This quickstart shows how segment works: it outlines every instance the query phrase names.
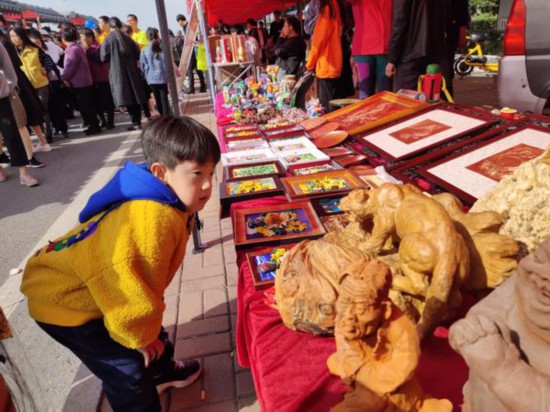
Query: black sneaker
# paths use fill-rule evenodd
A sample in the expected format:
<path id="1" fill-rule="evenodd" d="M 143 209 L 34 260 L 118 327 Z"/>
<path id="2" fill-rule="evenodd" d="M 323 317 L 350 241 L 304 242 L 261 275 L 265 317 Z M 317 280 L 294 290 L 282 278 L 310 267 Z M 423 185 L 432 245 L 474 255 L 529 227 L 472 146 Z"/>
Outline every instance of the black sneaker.
<path id="1" fill-rule="evenodd" d="M 171 388 L 181 388 L 189 386 L 197 380 L 201 375 L 203 371 L 202 365 L 197 360 L 181 359 L 183 360 L 172 361 L 172 366 L 170 370 L 164 371 L 161 375 L 153 376 L 153 380 L 157 388 L 157 392 L 162 393 Z"/>
<path id="2" fill-rule="evenodd" d="M 34 156 L 30 158 L 29 161 L 28 165 L 25 167 L 32 168 L 41 168 L 45 166 L 45 164 L 39 161 L 34 157 Z"/>
<path id="3" fill-rule="evenodd" d="M 128 126 L 127 131 L 133 131 L 140 130 L 142 129 L 141 125 L 133 125 L 129 127 Z"/>
<path id="4" fill-rule="evenodd" d="M 102 133 L 102 132 L 101 128 L 95 128 L 89 127 L 91 128 L 86 129 L 84 133 L 85 133 L 86 136 L 94 136 Z"/>
<path id="5" fill-rule="evenodd" d="M 10 165 L 11 163 L 9 156 L 2 151 L 0 149 L 0 164 L 3 165 Z"/>

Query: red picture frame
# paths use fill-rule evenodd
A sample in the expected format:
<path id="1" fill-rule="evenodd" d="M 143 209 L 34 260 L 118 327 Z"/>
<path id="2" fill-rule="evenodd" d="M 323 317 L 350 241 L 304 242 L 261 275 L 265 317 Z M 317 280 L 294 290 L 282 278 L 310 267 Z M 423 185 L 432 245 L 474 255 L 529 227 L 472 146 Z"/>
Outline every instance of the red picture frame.
<path id="1" fill-rule="evenodd" d="M 361 136 L 357 140 L 362 144 L 392 162 L 409 159 L 448 142 L 490 127 L 498 121 L 492 117 L 481 112 L 474 113 L 473 111 L 467 112 L 458 112 L 442 105 L 438 105 L 409 116 L 391 124 L 385 126 Z M 389 138 L 393 138 L 399 144 L 411 144 L 424 139 L 451 128 L 452 127 L 442 124 L 446 128 L 441 128 L 436 132 L 415 141 L 411 141 L 401 140 L 397 135 L 407 129 L 414 129 L 414 125 L 392 132 L 390 131 L 397 128 L 404 123 L 412 121 L 420 117 L 429 117 L 430 114 L 437 111 L 449 113 L 450 115 L 473 119 L 484 123 L 456 133 L 430 144 L 414 149 L 400 156 L 395 156 L 379 145 L 370 141 L 374 136 L 378 136 L 378 140 L 388 144 Z M 436 128 L 438 122 L 428 118 L 418 123 L 431 121 Z"/>
<path id="2" fill-rule="evenodd" d="M 454 194 L 468 204 L 473 204 L 479 198 L 463 190 L 433 174 L 430 170 L 436 167 L 450 162 L 474 152 L 482 150 L 498 142 L 501 142 L 527 130 L 535 130 L 549 135 L 549 143 L 550 141 L 550 129 L 545 128 L 534 125 L 525 125 L 509 131 L 461 152 L 444 158 L 437 161 L 432 164 L 422 166 L 417 170 L 419 175 L 436 184 L 440 187 Z"/>
<path id="3" fill-rule="evenodd" d="M 344 194 L 356 189 L 364 188 L 367 185 L 347 170 L 339 170 L 309 175 L 294 176 L 281 179 L 284 188 L 288 199 L 293 200 L 316 197 L 326 197 L 329 195 Z M 319 181 L 319 187 L 323 186 L 324 181 L 330 182 L 332 180 L 342 182 L 347 186 L 344 188 L 337 188 L 325 190 L 316 190 L 313 186 Z"/>
<path id="4" fill-rule="evenodd" d="M 265 207 L 237 209 L 233 215 L 233 223 L 235 246 L 238 249 L 259 245 L 280 244 L 295 242 L 301 240 L 322 237 L 326 232 L 314 209 L 309 201 L 299 201 Z M 259 234 L 258 227 L 266 227 L 265 231 Z M 291 224 L 295 230 L 286 230 Z"/>
<path id="5" fill-rule="evenodd" d="M 344 107 L 323 116 L 328 121 L 333 121 L 339 123 L 340 129 L 349 132 L 350 135 L 356 135 L 363 132 L 377 128 L 388 123 L 426 109 L 430 106 L 426 103 L 390 92 L 385 91 L 376 94 L 361 101 Z M 377 108 L 380 112 L 380 116 L 373 116 L 373 110 Z M 367 113 L 370 113 L 371 118 L 366 119 Z"/>
<path id="6" fill-rule="evenodd" d="M 249 268 L 251 272 L 253 282 L 256 289 L 261 289 L 268 288 L 274 285 L 275 281 L 274 279 L 262 279 L 262 277 L 255 258 L 263 255 L 270 254 L 278 248 L 285 249 L 288 253 L 297 243 L 293 243 L 291 244 L 274 246 L 272 247 L 259 249 L 246 253 L 246 258 Z"/>
<path id="7" fill-rule="evenodd" d="M 314 162 L 314 163 L 289 166 L 288 171 L 292 176 L 302 176 L 314 174 L 315 173 L 309 173 L 303 174 L 298 171 L 306 169 L 311 169 L 319 166 L 328 165 L 333 169 L 328 171 L 342 170 L 343 167 L 336 163 L 327 159 L 326 161 Z"/>
<path id="8" fill-rule="evenodd" d="M 271 177 L 277 176 L 278 177 L 286 176 L 286 173 L 281 165 L 278 161 L 271 161 L 267 162 L 259 163 L 247 165 L 233 165 L 224 167 L 224 181 L 228 181 L 248 179 L 256 178 Z M 248 171 L 252 172 L 255 170 L 261 170 L 265 166 L 271 166 L 265 169 L 271 169 L 272 171 L 268 173 L 262 174 L 248 174 Z M 240 172 L 240 174 L 236 173 Z"/>

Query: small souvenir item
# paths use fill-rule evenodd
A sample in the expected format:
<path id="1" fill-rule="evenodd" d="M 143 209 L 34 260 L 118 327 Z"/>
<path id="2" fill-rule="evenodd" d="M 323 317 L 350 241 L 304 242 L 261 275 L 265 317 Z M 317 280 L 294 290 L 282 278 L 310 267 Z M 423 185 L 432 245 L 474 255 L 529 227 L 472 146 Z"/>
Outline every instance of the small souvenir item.
<path id="1" fill-rule="evenodd" d="M 320 117 L 314 117 L 306 120 L 298 124 L 302 127 L 307 131 L 310 131 L 321 126 L 327 122 L 326 118 Z"/>
<path id="2" fill-rule="evenodd" d="M 323 235 L 325 232 L 310 202 L 294 202 L 260 208 L 236 209 L 233 218 L 233 226 L 235 229 L 235 244 L 237 248 L 259 244 L 275 243 L 293 241 L 300 239 L 319 237 Z"/>
<path id="3" fill-rule="evenodd" d="M 273 138 L 280 135 L 284 135 L 303 132 L 303 128 L 297 125 L 287 128 L 283 128 L 274 130 L 264 131 L 264 133 L 267 137 L 272 138 Z"/>
<path id="4" fill-rule="evenodd" d="M 358 165 L 365 162 L 368 158 L 364 155 L 354 155 L 350 156 L 340 157 L 334 160 L 344 168 Z"/>
<path id="5" fill-rule="evenodd" d="M 239 180 L 245 178 L 255 177 L 284 176 L 285 173 L 278 161 L 270 161 L 272 162 L 267 162 L 250 165 L 234 166 L 229 166 L 224 168 L 224 181 Z"/>
<path id="6" fill-rule="evenodd" d="M 221 161 L 224 166 L 237 165 L 259 163 L 278 160 L 277 159 L 273 152 L 269 149 L 256 149 L 254 150 L 239 151 L 237 152 L 223 153 L 221 156 Z"/>
<path id="7" fill-rule="evenodd" d="M 322 216 L 321 215 L 320 219 L 324 226 L 328 233 L 329 232 L 343 230 L 351 223 L 350 219 L 350 215 L 346 213 L 342 214 Z"/>
<path id="8" fill-rule="evenodd" d="M 220 183 L 220 203 L 222 206 L 222 216 L 229 216 L 229 206 L 233 203 L 248 200 L 280 195 L 284 194 L 284 189 L 278 177 L 267 177 L 263 178 L 258 178 L 239 180 Z"/>
<path id="9" fill-rule="evenodd" d="M 255 125 L 231 125 L 233 126 L 229 126 L 224 129 L 225 134 L 230 133 L 235 133 L 245 131 L 257 131 L 257 126 Z"/>
<path id="10" fill-rule="evenodd" d="M 328 122 L 310 131 L 309 132 L 313 139 L 319 138 L 330 132 L 337 130 L 339 128 L 339 124 L 336 122 Z"/>
<path id="11" fill-rule="evenodd" d="M 256 288 L 268 287 L 273 285 L 278 270 L 287 252 L 291 249 L 293 245 L 284 245 L 260 250 L 252 252 L 246 254 L 247 261 L 251 272 L 253 281 Z"/>
<path id="12" fill-rule="evenodd" d="M 348 138 L 348 133 L 345 131 L 336 130 L 328 133 L 317 139 L 315 139 L 314 143 L 318 148 L 322 149 L 327 148 L 338 145 Z"/>
<path id="13" fill-rule="evenodd" d="M 315 148 L 315 145 L 308 138 L 304 137 L 298 137 L 296 138 L 290 138 L 270 141 L 269 145 L 275 153 L 286 152 L 307 149 Z"/>
<path id="14" fill-rule="evenodd" d="M 331 196 L 311 199 L 311 203 L 319 216 L 332 215 L 337 214 L 344 213 L 340 206 L 340 202 L 344 195 Z"/>
<path id="15" fill-rule="evenodd" d="M 330 162 L 320 162 L 322 163 L 308 165 L 301 167 L 290 167 L 289 170 L 294 176 L 299 176 L 308 175 L 327 172 L 342 169 L 342 167 L 334 163 Z"/>
<path id="16" fill-rule="evenodd" d="M 347 170 L 338 170 L 329 172 L 312 175 L 298 176 L 289 177 L 281 179 L 288 198 L 292 200 L 310 196 L 323 195 L 330 193 L 346 193 L 352 190 L 361 188 L 365 186 L 362 181 L 358 179 Z"/>
<path id="17" fill-rule="evenodd" d="M 347 148 L 348 147 L 340 146 L 339 147 L 335 147 L 322 150 L 322 152 L 329 156 L 331 158 L 335 158 L 339 157 L 352 155 L 355 154 L 352 150 Z"/>
<path id="18" fill-rule="evenodd" d="M 231 141 L 227 143 L 227 147 L 229 152 L 240 151 L 258 149 L 269 148 L 269 144 L 261 138 L 256 138 L 254 139 L 250 139 Z"/>
<path id="19" fill-rule="evenodd" d="M 284 167 L 287 169 L 292 166 L 318 162 L 323 161 L 327 161 L 331 159 L 316 148 L 313 149 L 299 150 L 300 151 L 278 153 L 279 159 Z"/>

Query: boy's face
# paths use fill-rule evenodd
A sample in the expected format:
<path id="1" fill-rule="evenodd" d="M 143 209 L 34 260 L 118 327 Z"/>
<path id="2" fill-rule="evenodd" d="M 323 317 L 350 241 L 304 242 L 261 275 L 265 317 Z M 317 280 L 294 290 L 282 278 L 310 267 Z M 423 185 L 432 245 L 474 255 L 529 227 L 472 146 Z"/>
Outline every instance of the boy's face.
<path id="1" fill-rule="evenodd" d="M 157 176 L 163 180 L 171 187 L 190 213 L 194 213 L 202 210 L 211 196 L 212 190 L 212 181 L 215 171 L 215 164 L 209 161 L 204 164 L 200 164 L 194 161 L 185 161 L 180 163 L 172 170 L 166 168 L 164 174 L 164 178 Z"/>

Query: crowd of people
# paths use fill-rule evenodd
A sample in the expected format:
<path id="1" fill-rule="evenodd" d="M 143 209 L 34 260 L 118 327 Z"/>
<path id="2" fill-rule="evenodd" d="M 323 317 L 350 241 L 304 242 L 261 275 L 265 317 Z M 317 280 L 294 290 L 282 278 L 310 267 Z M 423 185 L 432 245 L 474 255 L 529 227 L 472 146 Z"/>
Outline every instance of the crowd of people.
<path id="1" fill-rule="evenodd" d="M 73 118 L 76 110 L 80 112 L 86 135 L 92 136 L 115 127 L 114 116 L 116 110 L 128 112 L 132 123 L 128 130 L 140 130 L 142 119 L 170 114 L 167 60 L 157 28 L 141 29 L 137 15 L 129 14 L 124 24 L 118 17 L 100 16 L 97 25 L 77 28 L 66 22 L 58 30 L 15 27 L 9 28 L 0 15 L 0 53 L 8 57 L 2 59 L 0 80 L 3 90 L 0 114 L 10 120 L 2 123 L 3 142 L 11 156 L 0 152 L 0 164 L 21 165 L 20 181 L 23 185 L 34 186 L 39 182 L 26 171 L 26 167 L 43 167 L 35 153 L 50 150 L 54 136 L 68 137 L 67 119 Z M 249 19 L 243 24 L 230 26 L 221 19 L 208 30 L 211 35 L 222 35 L 234 32 L 244 35 L 247 55 L 259 66 L 275 64 L 280 67 L 279 76 L 315 74 L 320 104 L 330 111 L 330 100 L 355 96 L 357 88 L 359 98 L 365 98 L 377 92 L 404 89 L 416 89 L 419 76 L 424 73 L 428 64 L 438 62 L 452 96 L 453 61 L 456 48 L 462 45 L 469 22 L 468 0 L 375 0 L 311 0 L 305 14 L 300 11 L 286 16 L 276 9 L 268 29 L 263 21 Z M 195 94 L 195 73 L 199 78 L 200 92 L 206 92 L 204 45 L 199 37 L 189 63 L 183 92 Z M 170 51 L 177 75 L 188 23 L 186 17 L 180 13 L 176 18 L 181 30 L 176 37 L 170 32 Z M 33 146 L 30 134 L 35 134 L 39 143 Z M 0 167 L 0 182 L 6 181 L 6 175 Z M 10 80 L 7 73 L 14 73 Z"/>
<path id="2" fill-rule="evenodd" d="M 94 136 L 115 128 L 115 112 L 128 113 L 131 119 L 130 131 L 141 129 L 142 118 L 150 119 L 172 113 L 169 104 L 167 58 L 162 46 L 158 28 L 140 29 L 138 17 L 129 13 L 125 24 L 117 17 L 100 16 L 96 24 L 88 22 L 81 28 L 65 22 L 55 31 L 48 27 L 39 28 L 16 26 L 10 27 L 0 14 L 0 124 L 0 164 L 18 167 L 21 185 L 36 187 L 40 181 L 29 173 L 27 169 L 44 167 L 35 153 L 51 151 L 54 138 L 69 138 L 68 120 L 80 114 L 85 136 Z M 178 39 L 170 32 L 173 61 L 178 65 L 183 47 L 183 36 L 187 22 L 182 14 L 177 19 L 183 32 Z M 203 73 L 199 71 L 201 92 L 207 91 Z M 0 165 L 0 183 L 8 180 L 4 170 Z M 185 91 L 194 94 L 194 77 Z M 188 74 L 196 70 L 196 60 L 194 56 Z M 38 143 L 33 146 L 31 134 L 35 135 Z M 5 145 L 8 155 L 2 150 Z M 175 72 L 179 75 L 176 65 Z"/>

